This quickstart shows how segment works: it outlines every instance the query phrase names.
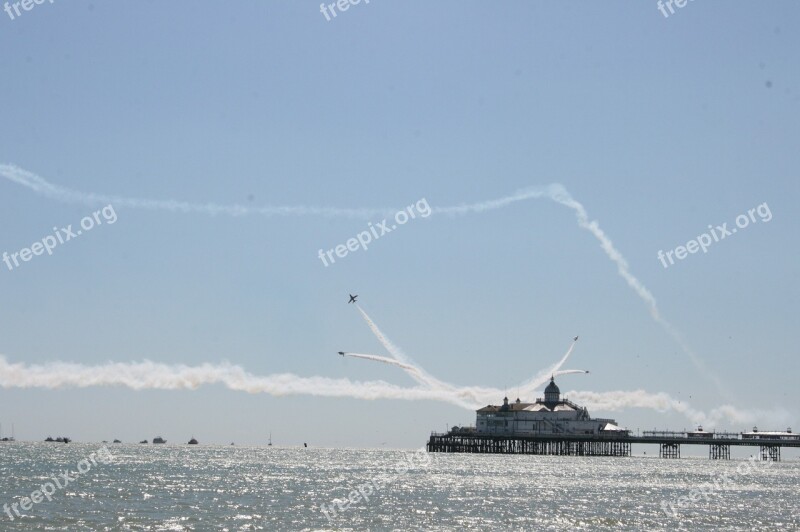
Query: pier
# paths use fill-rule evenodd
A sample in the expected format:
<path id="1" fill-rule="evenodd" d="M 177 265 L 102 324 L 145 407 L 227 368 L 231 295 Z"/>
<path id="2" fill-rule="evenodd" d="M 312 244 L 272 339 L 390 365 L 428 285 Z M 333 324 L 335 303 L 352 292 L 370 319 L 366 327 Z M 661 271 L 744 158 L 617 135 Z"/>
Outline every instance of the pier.
<path id="1" fill-rule="evenodd" d="M 631 456 L 631 445 L 636 444 L 658 445 L 660 458 L 679 459 L 683 445 L 706 445 L 709 450 L 709 460 L 730 460 L 732 446 L 759 446 L 758 456 L 763 460 L 780 461 L 782 447 L 800 447 L 800 435 L 788 428 L 784 431 L 759 431 L 757 427 L 742 433 L 707 431 L 700 425 L 696 430 L 670 431 L 645 431 L 640 435 L 620 426 L 614 419 L 592 418 L 587 409 L 561 396 L 559 388 L 552 377 L 543 396 L 530 403 L 523 402 L 518 398 L 513 403 L 505 396 L 501 405 L 488 405 L 477 410 L 475 426 L 453 427 L 446 433 L 432 433 L 427 444 L 427 451 L 433 452 L 583 456 Z"/>
<path id="2" fill-rule="evenodd" d="M 612 435 L 599 434 L 589 435 L 570 434 L 520 436 L 483 434 L 463 429 L 459 429 L 446 433 L 432 433 L 427 444 L 427 451 L 432 452 L 503 454 L 557 455 L 574 456 L 631 456 L 631 444 L 650 444 L 659 446 L 659 457 L 673 459 L 680 458 L 682 445 L 706 445 L 709 449 L 709 459 L 722 460 L 730 459 L 730 447 L 747 446 L 759 448 L 758 456 L 763 460 L 781 461 L 781 447 L 800 448 L 800 440 L 763 437 L 759 438 L 747 438 L 735 433 L 707 433 L 698 437 L 694 433 L 657 431 L 644 432 L 640 437 L 628 434 Z"/>

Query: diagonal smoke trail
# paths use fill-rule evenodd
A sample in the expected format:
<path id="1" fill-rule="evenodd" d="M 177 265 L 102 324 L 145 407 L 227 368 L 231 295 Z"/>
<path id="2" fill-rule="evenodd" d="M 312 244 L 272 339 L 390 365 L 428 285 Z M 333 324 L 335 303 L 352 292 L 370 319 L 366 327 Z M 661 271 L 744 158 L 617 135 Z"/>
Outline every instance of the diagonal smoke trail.
<path id="1" fill-rule="evenodd" d="M 390 354 L 398 361 L 409 364 L 411 362 L 407 356 L 399 348 L 389 341 L 365 311 L 357 303 L 355 306 L 370 329 L 379 341 Z"/>
<path id="2" fill-rule="evenodd" d="M 574 349 L 577 342 L 576 338 L 571 344 L 568 350 L 559 362 L 557 362 L 551 371 L 556 372 L 560 369 L 570 356 Z"/>
<path id="3" fill-rule="evenodd" d="M 390 358 L 375 355 L 356 353 L 344 352 L 343 356 L 348 357 L 356 358 L 378 362 L 397 367 L 418 375 L 420 373 L 420 369 L 415 366 L 408 364 L 406 364 Z"/>
<path id="4" fill-rule="evenodd" d="M 531 396 L 538 389 L 549 380 L 551 376 L 555 376 L 562 365 L 567 361 L 574 349 L 577 342 L 577 340 L 573 340 L 567 351 L 559 361 L 554 365 L 539 372 L 532 378 L 518 386 L 522 394 L 526 396 Z"/>
<path id="5" fill-rule="evenodd" d="M 0 175 L 37 193 L 59 201 L 89 204 L 112 204 L 125 207 L 186 213 L 239 216 L 249 215 L 280 216 L 312 216 L 364 218 L 392 213 L 393 209 L 346 209 L 331 207 L 287 206 L 268 206 L 255 208 L 238 205 L 196 204 L 181 201 L 140 199 L 75 191 L 50 183 L 40 176 L 11 164 L 0 164 Z M 532 187 L 520 190 L 506 197 L 477 203 L 454 206 L 434 207 L 431 212 L 452 215 L 465 215 L 503 208 L 514 203 L 532 199 L 547 198 L 574 211 L 580 227 L 591 233 L 598 241 L 609 259 L 616 264 L 618 273 L 646 304 L 653 319 L 673 338 L 700 373 L 714 383 L 721 395 L 731 400 L 732 395 L 687 344 L 677 329 L 661 315 L 654 296 L 630 271 L 627 261 L 600 227 L 597 221 L 590 221 L 586 210 L 582 204 L 575 200 L 563 186 L 558 183 L 543 187 Z"/>
<path id="6" fill-rule="evenodd" d="M 394 359 L 403 364 L 415 367 L 417 371 L 408 374 L 420 384 L 442 391 L 450 390 L 454 387 L 433 377 L 417 364 L 416 364 L 398 347 L 389 340 L 382 332 L 374 322 L 357 303 L 355 306 L 373 333 L 386 350 L 391 354 Z"/>

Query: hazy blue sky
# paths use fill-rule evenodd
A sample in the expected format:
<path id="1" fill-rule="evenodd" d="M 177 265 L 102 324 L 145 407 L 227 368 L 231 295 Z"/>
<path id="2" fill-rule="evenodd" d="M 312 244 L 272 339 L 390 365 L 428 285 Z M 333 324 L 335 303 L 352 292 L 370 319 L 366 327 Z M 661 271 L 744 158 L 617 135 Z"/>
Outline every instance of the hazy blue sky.
<path id="1" fill-rule="evenodd" d="M 800 128 L 800 6 L 795 2 L 692 2 L 665 19 L 653 2 L 437 2 L 372 0 L 326 21 L 316 2 L 96 2 L 55 0 L 12 19 L 0 11 L 0 163 L 11 163 L 70 189 L 135 197 L 219 204 L 402 207 L 423 198 L 435 206 L 499 198 L 527 186 L 561 182 L 603 228 L 691 347 L 734 394 L 733 402 L 719 395 L 621 278 L 594 238 L 577 226 L 573 212 L 548 200 L 525 201 L 501 210 L 463 217 L 435 216 L 415 221 L 326 268 L 317 256 L 382 219 L 203 215 L 116 207 L 117 223 L 101 226 L 11 271 L 0 262 L 0 351 L 11 363 L 157 361 L 190 365 L 228 361 L 258 375 L 285 373 L 415 385 L 401 370 L 335 355 L 339 349 L 386 355 L 346 296 L 354 292 L 384 332 L 431 373 L 452 383 L 507 388 L 513 399 L 516 384 L 561 357 L 576 333 L 582 337 L 567 367 L 589 369 L 591 374 L 560 378 L 561 390 L 664 392 L 705 412 L 722 405 L 789 412 L 787 423 L 800 430 L 797 339 Z M 474 422 L 474 413 L 446 403 L 246 394 L 216 385 L 187 392 L 113 388 L 0 390 L 0 420 L 27 440 L 64 433 L 78 440 L 164 438 L 178 442 L 194 435 L 204 442 L 264 443 L 270 430 L 277 444 L 416 447 L 424 443 L 430 430 Z M 94 211 L 87 205 L 58 202 L 0 178 L 0 251 L 15 252 Z M 665 269 L 656 256 L 766 201 L 773 216 Z M 631 428 L 689 427 L 685 416 L 630 407 L 616 412 L 589 410 Z"/>

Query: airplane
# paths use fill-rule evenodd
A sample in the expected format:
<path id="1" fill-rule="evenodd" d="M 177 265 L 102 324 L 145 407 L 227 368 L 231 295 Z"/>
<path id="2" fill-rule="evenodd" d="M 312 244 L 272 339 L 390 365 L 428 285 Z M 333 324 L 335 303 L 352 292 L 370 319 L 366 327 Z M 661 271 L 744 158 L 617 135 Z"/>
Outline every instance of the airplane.
<path id="1" fill-rule="evenodd" d="M 577 335 L 575 338 L 574 336 L 574 341 L 577 341 L 579 337 Z"/>
<path id="2" fill-rule="evenodd" d="M 348 304 L 352 303 L 356 303 L 356 298 L 357 300 L 358 295 L 355 295 L 349 294 L 350 299 L 348 302 Z"/>
<path id="3" fill-rule="evenodd" d="M 345 353 L 343 352 L 338 352 L 339 355 L 343 357 L 345 356 Z"/>

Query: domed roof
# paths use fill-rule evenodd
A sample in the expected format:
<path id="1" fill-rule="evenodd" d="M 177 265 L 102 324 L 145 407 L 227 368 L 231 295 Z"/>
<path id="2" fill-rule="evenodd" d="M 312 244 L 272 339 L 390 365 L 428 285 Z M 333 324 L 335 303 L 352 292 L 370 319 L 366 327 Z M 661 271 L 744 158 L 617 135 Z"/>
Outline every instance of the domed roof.
<path id="1" fill-rule="evenodd" d="M 551 377 L 551 381 L 549 385 L 545 388 L 545 394 L 560 394 L 560 390 L 556 384 L 555 385 L 554 379 L 555 378 Z"/>

